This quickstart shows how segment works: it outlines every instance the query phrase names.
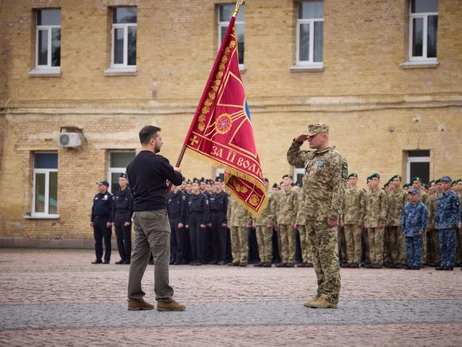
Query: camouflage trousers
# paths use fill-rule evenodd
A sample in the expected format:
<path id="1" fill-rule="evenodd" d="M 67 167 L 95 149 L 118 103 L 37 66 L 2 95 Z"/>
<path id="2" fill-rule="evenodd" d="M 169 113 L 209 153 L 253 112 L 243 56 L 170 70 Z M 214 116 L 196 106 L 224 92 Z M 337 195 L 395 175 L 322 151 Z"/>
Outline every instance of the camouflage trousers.
<path id="1" fill-rule="evenodd" d="M 273 258 L 272 253 L 272 241 L 273 227 L 269 228 L 265 225 L 256 225 L 256 234 L 258 246 L 259 255 L 261 263 L 271 263 Z"/>
<path id="2" fill-rule="evenodd" d="M 233 262 L 247 263 L 248 259 L 248 229 L 245 227 L 241 227 L 233 226 L 228 229 L 230 229 L 231 243 Z"/>
<path id="3" fill-rule="evenodd" d="M 308 233 L 306 229 L 305 225 L 298 225 L 298 227 L 300 238 L 302 261 L 304 263 L 311 263 L 313 262 L 312 257 L 312 249 L 311 244 Z"/>
<path id="4" fill-rule="evenodd" d="M 413 236 L 415 237 L 405 237 L 405 244 L 407 264 L 408 267 L 420 267 L 422 263 L 422 249 L 423 237 L 417 236 Z"/>
<path id="5" fill-rule="evenodd" d="M 457 230 L 456 228 L 456 264 L 458 264 L 458 265 L 462 264 L 462 228 L 458 228 Z"/>
<path id="6" fill-rule="evenodd" d="M 349 263 L 355 263 L 359 264 L 361 261 L 361 236 L 362 228 L 355 225 L 344 225 L 345 235 L 347 259 Z"/>
<path id="7" fill-rule="evenodd" d="M 441 267 L 453 267 L 455 262 L 456 244 L 455 240 L 456 238 L 456 228 L 449 229 L 439 229 L 439 234 L 441 254 Z"/>
<path id="8" fill-rule="evenodd" d="M 440 248 L 439 239 L 439 234 L 437 229 L 427 229 L 426 233 L 427 235 L 427 263 L 439 264 L 441 260 Z"/>
<path id="9" fill-rule="evenodd" d="M 363 234 L 362 234 L 364 241 L 364 261 L 366 264 L 370 264 L 371 262 L 370 256 L 369 237 L 368 230 L 367 228 L 363 228 L 362 231 Z"/>
<path id="10" fill-rule="evenodd" d="M 368 228 L 369 249 L 371 264 L 378 265 L 383 265 L 383 248 L 384 232 L 384 228 Z"/>
<path id="11" fill-rule="evenodd" d="M 339 252 L 340 258 L 342 263 L 346 263 L 350 262 L 349 257 L 348 259 L 347 255 L 346 236 L 344 227 L 338 227 L 338 242 Z"/>
<path id="12" fill-rule="evenodd" d="M 280 246 L 280 251 L 281 255 L 282 263 L 295 263 L 296 245 L 296 237 L 295 231 L 290 224 L 279 224 Z"/>
<path id="13" fill-rule="evenodd" d="M 340 269 L 339 265 L 338 246 L 338 227 L 330 228 L 326 221 L 321 222 L 313 221 L 307 221 L 305 226 L 311 243 L 314 269 L 317 277 L 317 296 L 337 305 L 339 299 L 339 295 L 341 287 Z"/>
<path id="14" fill-rule="evenodd" d="M 405 239 L 402 230 L 400 226 L 390 226 L 385 228 L 384 235 L 384 262 L 394 264 L 406 264 L 406 252 Z"/>
<path id="15" fill-rule="evenodd" d="M 427 262 L 427 241 L 428 233 L 429 232 L 425 231 L 423 236 L 422 253 L 422 264 L 426 264 Z"/>

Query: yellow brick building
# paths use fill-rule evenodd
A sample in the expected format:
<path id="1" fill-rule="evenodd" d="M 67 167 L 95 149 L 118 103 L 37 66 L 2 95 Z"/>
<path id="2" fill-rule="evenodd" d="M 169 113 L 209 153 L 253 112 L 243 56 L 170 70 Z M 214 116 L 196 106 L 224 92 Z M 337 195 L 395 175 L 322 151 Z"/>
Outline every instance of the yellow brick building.
<path id="1" fill-rule="evenodd" d="M 93 234 L 89 224 L 92 198 L 96 192 L 96 181 L 107 178 L 115 182 L 118 173 L 139 147 L 138 132 L 145 124 L 159 125 L 163 130 L 164 144 L 162 154 L 175 163 L 218 49 L 220 33 L 235 5 L 219 0 L 177 0 L 163 1 L 141 0 L 3 0 L 0 4 L 0 142 L 0 246 L 91 246 Z M 431 179 L 445 175 L 462 178 L 462 35 L 462 2 L 458 0 L 357 0 L 294 1 L 286 0 L 247 0 L 238 17 L 238 32 L 241 45 L 242 73 L 264 175 L 278 183 L 284 173 L 296 173 L 287 163 L 285 154 L 293 138 L 305 130 L 308 123 L 321 121 L 331 126 L 331 142 L 348 159 L 350 170 L 359 173 L 361 187 L 371 172 L 379 172 L 384 180 L 397 173 L 408 179 L 416 172 Z M 216 170 L 186 155 L 181 166 L 186 177 L 214 177 Z M 81 144 L 78 148 L 60 147 L 58 143 L 59 133 L 75 133 Z"/>

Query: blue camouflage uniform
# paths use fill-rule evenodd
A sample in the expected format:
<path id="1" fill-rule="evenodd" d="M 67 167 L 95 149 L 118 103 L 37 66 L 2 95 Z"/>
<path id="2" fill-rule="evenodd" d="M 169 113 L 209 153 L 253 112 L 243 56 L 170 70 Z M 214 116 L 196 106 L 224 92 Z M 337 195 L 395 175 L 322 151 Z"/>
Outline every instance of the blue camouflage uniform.
<path id="1" fill-rule="evenodd" d="M 438 196 L 436 213 L 435 216 L 435 224 L 438 230 L 439 234 L 441 253 L 441 262 L 440 266 L 442 267 L 453 268 L 455 261 L 455 253 L 456 249 L 455 240 L 458 215 L 460 213 L 459 208 L 459 200 L 457 194 L 452 191 L 448 191 L 448 193 L 442 193 Z"/>
<path id="2" fill-rule="evenodd" d="M 419 235 L 419 232 L 425 233 L 428 221 L 428 210 L 424 203 L 419 201 L 415 204 L 410 203 L 412 202 L 407 203 L 404 208 L 401 217 L 401 226 L 405 237 L 406 257 L 407 264 L 409 268 L 420 268 L 422 261 L 422 255 L 423 237 Z"/>

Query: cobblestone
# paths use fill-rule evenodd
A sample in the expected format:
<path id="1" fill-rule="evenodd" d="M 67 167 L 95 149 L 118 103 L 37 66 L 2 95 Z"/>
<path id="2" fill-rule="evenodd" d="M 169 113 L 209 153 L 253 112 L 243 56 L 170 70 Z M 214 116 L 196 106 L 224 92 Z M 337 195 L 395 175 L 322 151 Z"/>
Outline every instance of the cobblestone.
<path id="1" fill-rule="evenodd" d="M 133 312 L 127 310 L 126 293 L 128 274 L 128 265 L 90 265 L 94 253 L 84 250 L 18 250 L 0 249 L 0 346 L 107 346 L 111 345 L 200 346 L 297 346 L 305 345 L 384 346 L 388 345 L 415 346 L 460 346 L 462 339 L 462 273 L 458 268 L 451 272 L 437 272 L 430 267 L 420 271 L 356 269 L 342 269 L 342 289 L 338 310 L 314 310 L 303 307 L 303 302 L 315 294 L 316 278 L 312 268 L 241 268 L 217 266 L 192 267 L 187 265 L 171 267 L 170 281 L 175 290 L 175 299 L 187 306 L 187 311 L 169 313 L 153 311 Z M 147 301 L 154 303 L 153 282 L 153 266 L 148 266 L 143 283 Z"/>

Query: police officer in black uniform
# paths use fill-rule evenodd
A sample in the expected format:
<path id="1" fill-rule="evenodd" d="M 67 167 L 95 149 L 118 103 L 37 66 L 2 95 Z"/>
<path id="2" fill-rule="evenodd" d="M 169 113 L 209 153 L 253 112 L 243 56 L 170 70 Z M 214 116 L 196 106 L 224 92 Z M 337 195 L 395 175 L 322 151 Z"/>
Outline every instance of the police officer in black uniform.
<path id="1" fill-rule="evenodd" d="M 191 265 L 200 265 L 205 264 L 205 240 L 206 226 L 209 222 L 209 202 L 207 196 L 200 192 L 200 180 L 194 178 L 192 186 L 192 193 L 189 197 L 188 202 L 187 225 L 186 227 L 189 227 L 191 246 L 191 257 L 192 261 Z"/>
<path id="2" fill-rule="evenodd" d="M 118 251 L 119 251 L 120 259 L 116 264 L 130 264 L 131 252 L 131 220 L 133 213 L 133 201 L 131 191 L 127 186 L 127 177 L 125 173 L 121 173 L 119 179 L 120 189 L 113 195 L 113 207 L 112 211 L 113 215 L 112 219 L 115 229 Z"/>
<path id="3" fill-rule="evenodd" d="M 229 196 L 226 192 L 223 191 L 223 184 L 220 177 L 216 177 L 214 185 L 214 191 L 209 198 L 210 203 L 211 221 L 210 225 L 212 233 L 213 258 L 211 263 L 221 265 L 225 264 L 227 237 L 227 211 Z"/>
<path id="4" fill-rule="evenodd" d="M 179 186 L 174 186 L 173 190 L 169 193 L 167 201 L 167 207 L 171 229 L 171 241 L 170 246 L 171 250 L 170 260 L 170 264 L 178 265 L 186 263 L 184 256 L 185 250 L 185 238 L 186 228 L 185 230 L 187 206 L 186 195 L 181 190 Z"/>
<path id="5" fill-rule="evenodd" d="M 104 238 L 105 250 L 104 259 L 104 264 L 109 264 L 110 262 L 111 251 L 112 221 L 112 213 L 113 199 L 112 194 L 108 191 L 109 183 L 105 180 L 97 182 L 99 192 L 94 196 L 90 224 L 94 231 L 96 260 L 91 264 L 98 264 L 103 263 L 102 259 L 103 257 L 103 248 L 102 243 Z"/>

